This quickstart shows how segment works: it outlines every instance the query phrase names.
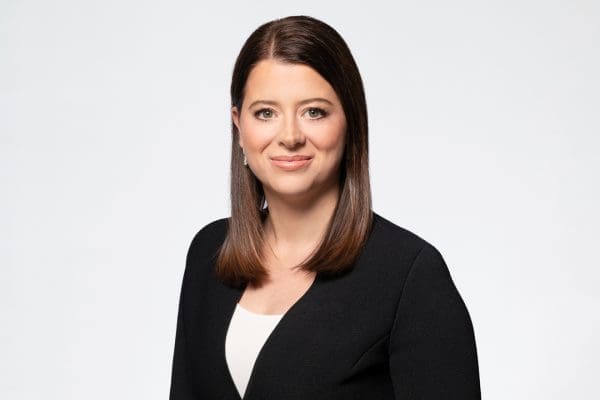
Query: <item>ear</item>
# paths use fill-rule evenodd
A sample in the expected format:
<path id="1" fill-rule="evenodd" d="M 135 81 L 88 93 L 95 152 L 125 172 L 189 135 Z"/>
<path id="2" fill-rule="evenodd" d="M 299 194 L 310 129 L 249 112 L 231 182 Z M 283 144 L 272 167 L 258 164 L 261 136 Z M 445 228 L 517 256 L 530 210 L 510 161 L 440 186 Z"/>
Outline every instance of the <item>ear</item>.
<path id="1" fill-rule="evenodd" d="M 240 127 L 240 116 L 238 110 L 236 106 L 231 107 L 231 114 L 232 120 L 236 127 L 239 133 L 241 132 Z M 239 145 L 243 148 L 243 144 L 241 134 L 239 134 L 238 137 L 239 141 Z"/>

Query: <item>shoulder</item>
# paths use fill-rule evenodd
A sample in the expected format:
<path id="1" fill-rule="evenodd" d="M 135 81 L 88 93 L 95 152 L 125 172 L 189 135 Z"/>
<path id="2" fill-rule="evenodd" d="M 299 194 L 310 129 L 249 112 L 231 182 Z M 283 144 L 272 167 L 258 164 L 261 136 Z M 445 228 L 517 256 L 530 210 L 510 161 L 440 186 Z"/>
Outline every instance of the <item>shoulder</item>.
<path id="1" fill-rule="evenodd" d="M 374 212 L 374 228 L 370 242 L 372 258 L 385 268 L 400 274 L 402 282 L 406 279 L 410 271 L 419 270 L 428 271 L 441 277 L 448 278 L 449 272 L 444 258 L 435 245 L 418 234 L 397 224 Z"/>
<path id="2" fill-rule="evenodd" d="M 456 290 L 447 264 L 442 254 L 434 245 L 417 234 L 378 215 L 376 217 L 379 234 L 375 235 L 378 249 L 377 254 L 385 255 L 386 262 L 391 262 L 396 270 L 401 270 L 404 277 L 401 281 L 424 282 L 432 286 L 451 288 L 452 292 Z M 401 267 L 397 268 L 399 263 Z"/>
<path id="3" fill-rule="evenodd" d="M 206 223 L 197 230 L 189 243 L 187 253 L 183 280 L 185 284 L 189 285 L 207 281 L 203 275 L 210 270 L 226 235 L 229 218 L 218 218 Z"/>
<path id="4" fill-rule="evenodd" d="M 224 235 L 226 232 L 230 217 L 222 217 L 208 222 L 200 228 L 195 234 L 192 240 L 192 243 L 213 238 L 217 236 Z"/>
<path id="5" fill-rule="evenodd" d="M 194 235 L 189 245 L 188 256 L 193 255 L 197 255 L 201 253 L 211 252 L 214 253 L 222 243 L 226 235 L 230 217 L 222 217 L 210 221 L 198 229 Z"/>
<path id="6" fill-rule="evenodd" d="M 418 253 L 423 250 L 437 252 L 435 246 L 418 234 L 402 226 L 397 224 L 377 213 L 373 211 L 373 222 L 374 226 L 373 233 L 373 241 L 375 246 L 390 251 L 400 251 L 405 252 Z"/>

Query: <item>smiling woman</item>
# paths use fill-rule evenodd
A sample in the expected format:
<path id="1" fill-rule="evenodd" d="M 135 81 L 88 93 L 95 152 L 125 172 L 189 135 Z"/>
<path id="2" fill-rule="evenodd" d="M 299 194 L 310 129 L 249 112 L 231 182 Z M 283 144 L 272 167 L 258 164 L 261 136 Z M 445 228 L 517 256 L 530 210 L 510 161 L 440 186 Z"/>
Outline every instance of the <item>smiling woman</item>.
<path id="1" fill-rule="evenodd" d="M 273 209 L 273 202 L 291 202 L 308 204 L 327 197 L 331 209 L 337 200 L 339 187 L 339 170 L 345 147 L 346 120 L 342 105 L 331 85 L 312 68 L 306 65 L 287 63 L 270 58 L 259 61 L 249 74 L 245 88 L 245 104 L 232 107 L 232 118 L 239 134 L 239 146 L 243 151 L 253 175 L 261 182 L 266 197 Z M 282 173 L 284 171 L 299 172 L 294 174 Z"/>
<path id="2" fill-rule="evenodd" d="M 359 70 L 346 43 L 332 27 L 310 16 L 292 16 L 264 23 L 248 37 L 236 60 L 231 85 L 231 216 L 214 220 L 200 229 L 189 246 L 179 302 L 171 384 L 170 399 L 328 399 L 448 399 L 477 400 L 481 399 L 476 346 L 471 318 L 440 252 L 429 242 L 372 211 L 368 161 L 368 128 L 365 96 Z"/>

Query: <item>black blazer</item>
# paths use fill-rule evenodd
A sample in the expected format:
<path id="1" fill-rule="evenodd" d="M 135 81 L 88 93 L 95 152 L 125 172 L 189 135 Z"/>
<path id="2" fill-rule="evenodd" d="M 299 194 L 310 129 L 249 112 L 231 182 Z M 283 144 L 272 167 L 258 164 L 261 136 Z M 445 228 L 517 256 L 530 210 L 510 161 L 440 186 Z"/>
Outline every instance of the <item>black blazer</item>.
<path id="1" fill-rule="evenodd" d="M 354 399 L 377 400 L 391 399 L 404 400 L 477 400 L 481 399 L 478 365 L 474 333 L 470 316 L 439 251 L 424 239 L 373 212 L 374 224 L 367 242 L 350 273 L 332 279 L 318 273 L 312 285 L 280 320 L 259 352 L 243 400 L 347 400 Z M 212 399 L 241 400 L 240 395 L 229 372 L 225 356 L 225 339 L 229 323 L 244 288 L 231 288 L 218 281 L 213 273 L 216 253 L 226 234 L 228 218 L 221 218 L 208 223 L 195 235 L 188 250 L 179 303 L 171 377 L 170 400 Z"/>

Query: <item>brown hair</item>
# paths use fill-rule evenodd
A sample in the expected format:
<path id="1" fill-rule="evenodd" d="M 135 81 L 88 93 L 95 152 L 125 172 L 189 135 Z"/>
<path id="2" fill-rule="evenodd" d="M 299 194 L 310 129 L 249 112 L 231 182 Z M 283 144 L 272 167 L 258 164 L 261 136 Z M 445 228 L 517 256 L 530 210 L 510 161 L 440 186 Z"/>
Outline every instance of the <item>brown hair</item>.
<path id="1" fill-rule="evenodd" d="M 371 230 L 373 217 L 371 208 L 372 204 L 368 166 L 368 122 L 365 95 L 359 70 L 346 43 L 337 31 L 322 21 L 308 16 L 290 16 L 265 23 L 257 28 L 247 39 L 238 56 L 233 70 L 231 86 L 231 105 L 241 111 L 244 98 L 246 81 L 253 67 L 261 60 L 272 59 L 282 62 L 308 65 L 317 71 L 332 87 L 341 101 L 347 122 L 346 143 L 340 169 L 340 193 L 334 213 L 321 243 L 302 263 L 293 267 L 328 275 L 334 275 L 348 271 L 354 264 Z M 268 213 L 262 184 L 244 163 L 242 150 L 238 144 L 239 133 L 232 120 L 231 175 L 231 216 L 228 220 L 227 236 L 219 249 L 216 264 L 216 274 L 219 279 L 229 285 L 238 286 L 250 283 L 260 286 L 269 274 L 262 264 L 264 244 L 263 223 Z"/>

